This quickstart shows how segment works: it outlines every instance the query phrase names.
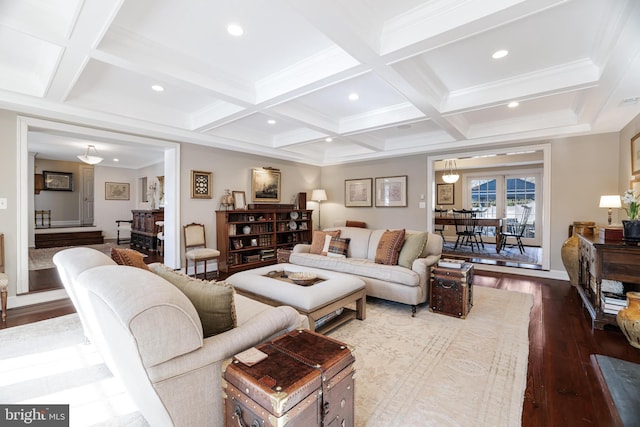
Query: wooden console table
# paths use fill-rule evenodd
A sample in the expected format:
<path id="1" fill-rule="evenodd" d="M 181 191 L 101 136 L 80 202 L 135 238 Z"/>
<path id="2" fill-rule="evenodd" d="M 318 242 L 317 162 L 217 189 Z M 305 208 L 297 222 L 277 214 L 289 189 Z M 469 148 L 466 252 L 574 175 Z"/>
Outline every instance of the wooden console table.
<path id="1" fill-rule="evenodd" d="M 159 231 L 159 227 L 156 222 L 164 220 L 164 209 L 156 209 L 154 210 L 132 210 L 131 241 L 131 245 L 146 249 L 152 251 L 156 251 L 158 247 L 158 241 L 157 236 Z"/>
<path id="2" fill-rule="evenodd" d="M 622 241 L 605 241 L 596 236 L 586 236 L 579 234 L 579 269 L 577 289 L 585 307 L 589 313 L 592 320 L 592 328 L 603 329 L 605 325 L 617 325 L 615 315 L 604 313 L 601 298 L 601 285 L 603 279 L 615 280 L 623 283 L 625 292 L 633 290 L 640 291 L 640 246 L 627 245 Z"/>

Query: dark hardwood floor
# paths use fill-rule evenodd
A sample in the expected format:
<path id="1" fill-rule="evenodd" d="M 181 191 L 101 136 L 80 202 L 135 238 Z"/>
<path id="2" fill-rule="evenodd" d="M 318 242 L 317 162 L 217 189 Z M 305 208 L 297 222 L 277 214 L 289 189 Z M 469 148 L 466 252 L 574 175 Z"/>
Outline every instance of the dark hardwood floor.
<path id="1" fill-rule="evenodd" d="M 591 329 L 591 323 L 576 291 L 567 281 L 544 279 L 480 271 L 476 271 L 474 285 L 529 293 L 535 296 L 529 329 L 529 361 L 522 422 L 522 426 L 612 426 L 614 422 L 607 405 L 601 384 L 590 362 L 591 354 L 601 354 L 640 364 L 640 351 L 629 345 L 624 336 L 616 327 L 603 331 Z M 0 328 L 6 328 L 67 314 L 75 311 L 68 299 L 50 303 L 8 310 L 8 319 Z M 427 310 L 424 305 L 418 309 Z"/>

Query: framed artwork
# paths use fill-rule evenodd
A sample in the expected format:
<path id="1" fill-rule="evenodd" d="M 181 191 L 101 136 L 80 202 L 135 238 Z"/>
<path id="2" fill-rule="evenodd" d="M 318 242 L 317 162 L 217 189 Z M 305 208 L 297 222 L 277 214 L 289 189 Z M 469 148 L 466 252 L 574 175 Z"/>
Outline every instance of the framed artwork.
<path id="1" fill-rule="evenodd" d="M 635 176 L 636 175 L 640 175 L 640 132 L 633 137 L 631 139 L 631 174 Z"/>
<path id="2" fill-rule="evenodd" d="M 454 184 L 446 184 L 437 184 L 437 190 L 436 205 L 454 205 Z"/>
<path id="3" fill-rule="evenodd" d="M 281 173 L 279 170 L 269 169 L 252 169 L 252 200 L 258 202 L 280 202 L 281 198 Z"/>
<path id="4" fill-rule="evenodd" d="M 351 179 L 345 180 L 345 207 L 372 207 L 372 178 L 367 178 L 365 179 Z"/>
<path id="5" fill-rule="evenodd" d="M 631 179 L 629 188 L 635 193 L 633 194 L 640 194 L 640 177 L 634 177 L 636 178 L 632 180 Z"/>
<path id="6" fill-rule="evenodd" d="M 234 209 L 239 210 L 247 209 L 246 208 L 246 201 L 245 192 L 243 191 L 232 191 L 232 195 L 234 200 Z"/>
<path id="7" fill-rule="evenodd" d="M 73 174 L 65 172 L 43 171 L 44 190 L 59 191 L 73 191 Z"/>
<path id="8" fill-rule="evenodd" d="M 195 171 L 191 170 L 191 198 L 212 199 L 212 172 Z"/>
<path id="9" fill-rule="evenodd" d="M 376 177 L 375 179 L 376 207 L 407 207 L 407 176 L 383 177 Z"/>
<path id="10" fill-rule="evenodd" d="M 130 184 L 128 183 L 109 182 L 105 182 L 105 200 L 130 200 Z"/>

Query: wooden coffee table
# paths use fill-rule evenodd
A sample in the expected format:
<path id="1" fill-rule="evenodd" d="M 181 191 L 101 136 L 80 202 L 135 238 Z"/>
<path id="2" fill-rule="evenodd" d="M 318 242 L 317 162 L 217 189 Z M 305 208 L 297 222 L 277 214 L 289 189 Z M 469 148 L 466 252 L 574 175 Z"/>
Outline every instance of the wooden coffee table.
<path id="1" fill-rule="evenodd" d="M 244 271 L 233 274 L 226 279 L 228 283 L 232 284 L 238 293 L 273 306 L 287 305 L 293 307 L 300 313 L 308 317 L 310 330 L 315 331 L 315 322 L 323 317 L 342 309 L 342 313 L 318 328 L 317 332 L 326 333 L 345 322 L 354 318 L 361 320 L 366 319 L 366 299 L 365 284 L 362 280 L 355 276 L 285 263 L 273 265 Z M 309 272 L 317 274 L 320 281 L 310 286 L 301 286 L 282 279 L 280 273 L 284 272 Z M 346 307 L 355 302 L 355 310 Z M 278 277 L 268 277 L 274 275 Z"/>

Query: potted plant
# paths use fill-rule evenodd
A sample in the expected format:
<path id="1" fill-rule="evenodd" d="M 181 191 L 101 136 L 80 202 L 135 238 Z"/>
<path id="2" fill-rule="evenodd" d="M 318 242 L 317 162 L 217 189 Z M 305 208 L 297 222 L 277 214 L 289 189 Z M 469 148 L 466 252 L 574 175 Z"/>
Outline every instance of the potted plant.
<path id="1" fill-rule="evenodd" d="M 622 203 L 626 206 L 624 208 L 630 220 L 622 220 L 623 228 L 623 237 L 625 241 L 636 242 L 640 242 L 640 221 L 638 217 L 640 213 L 640 194 L 634 196 L 633 190 L 629 189 L 622 196 Z"/>

